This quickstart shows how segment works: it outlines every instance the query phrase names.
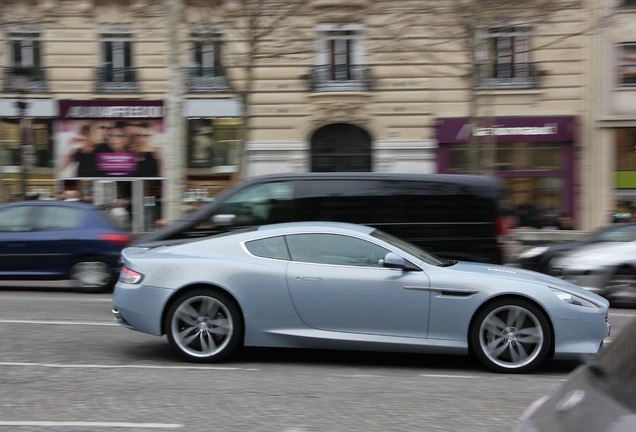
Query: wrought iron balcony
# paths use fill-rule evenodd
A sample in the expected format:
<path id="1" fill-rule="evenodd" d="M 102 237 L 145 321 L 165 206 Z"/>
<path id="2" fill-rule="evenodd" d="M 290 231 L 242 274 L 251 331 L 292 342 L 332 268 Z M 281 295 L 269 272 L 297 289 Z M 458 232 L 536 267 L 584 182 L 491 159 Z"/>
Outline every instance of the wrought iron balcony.
<path id="1" fill-rule="evenodd" d="M 185 70 L 186 76 L 186 88 L 189 93 L 217 93 L 230 91 L 230 87 L 223 70 L 218 68 L 210 67 L 191 66 Z"/>
<path id="2" fill-rule="evenodd" d="M 369 67 L 366 65 L 351 65 L 343 64 L 341 65 L 318 65 L 314 66 L 310 77 L 310 86 L 312 91 L 317 92 L 359 92 L 368 91 L 371 86 L 371 81 L 369 75 Z"/>
<path id="3" fill-rule="evenodd" d="M 48 86 L 45 68 L 36 67 L 26 68 L 20 67 L 4 67 L 4 92 L 9 93 L 23 93 L 27 94 L 32 93 L 46 93 L 48 90 Z M 24 76 L 24 71 L 28 71 L 28 76 Z"/>
<path id="4" fill-rule="evenodd" d="M 477 69 L 478 77 L 478 88 L 485 89 L 529 89 L 538 88 L 540 84 L 540 78 L 545 75 L 545 71 L 539 69 L 536 63 L 509 63 L 496 65 L 492 71 L 488 71 L 488 67 L 484 66 Z"/>
<path id="5" fill-rule="evenodd" d="M 106 65 L 96 68 L 96 93 L 133 93 L 138 91 L 137 80 L 137 72 L 136 68 L 128 67 L 113 67 L 109 65 Z"/>

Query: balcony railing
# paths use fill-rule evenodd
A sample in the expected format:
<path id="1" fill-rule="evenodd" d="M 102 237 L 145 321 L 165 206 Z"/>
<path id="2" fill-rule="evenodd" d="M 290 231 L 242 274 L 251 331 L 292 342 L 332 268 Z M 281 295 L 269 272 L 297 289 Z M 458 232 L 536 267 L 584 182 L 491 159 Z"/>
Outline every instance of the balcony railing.
<path id="1" fill-rule="evenodd" d="M 230 87 L 223 71 L 218 68 L 210 67 L 191 66 L 185 70 L 186 78 L 186 88 L 189 93 L 217 93 L 230 91 Z"/>
<path id="2" fill-rule="evenodd" d="M 341 65 L 318 65 L 314 66 L 310 77 L 310 86 L 312 91 L 317 92 L 357 92 L 368 91 L 371 86 L 371 81 L 369 75 L 369 67 L 365 65 L 351 65 L 343 64 Z"/>
<path id="3" fill-rule="evenodd" d="M 25 83 L 21 85 L 20 81 L 25 78 L 21 76 L 21 74 L 26 68 L 16 67 L 4 67 L 4 92 L 9 93 L 45 93 L 48 91 L 48 87 L 46 75 L 46 70 L 43 68 L 35 68 L 37 67 L 28 68 L 29 72 L 29 76 L 25 79 Z"/>
<path id="4" fill-rule="evenodd" d="M 477 69 L 478 75 L 478 88 L 503 89 L 529 89 L 538 88 L 540 84 L 540 78 L 545 75 L 544 71 L 539 69 L 536 63 L 509 63 L 505 64 L 497 64 L 491 72 L 486 66 Z"/>
<path id="5" fill-rule="evenodd" d="M 96 93 L 133 93 L 138 91 L 137 82 L 137 72 L 136 68 L 128 67 L 112 67 L 108 65 L 96 68 Z"/>

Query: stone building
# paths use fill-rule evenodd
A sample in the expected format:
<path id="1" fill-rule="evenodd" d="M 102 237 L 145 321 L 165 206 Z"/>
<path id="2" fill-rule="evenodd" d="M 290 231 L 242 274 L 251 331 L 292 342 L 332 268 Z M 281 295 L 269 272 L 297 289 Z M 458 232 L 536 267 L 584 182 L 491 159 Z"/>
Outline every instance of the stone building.
<path id="1" fill-rule="evenodd" d="M 125 195 L 132 197 L 136 230 L 152 230 L 154 220 L 161 217 L 161 203 L 165 182 L 183 182 L 184 203 L 212 197 L 231 182 L 241 160 L 243 176 L 292 171 L 362 171 L 466 173 L 475 172 L 500 176 L 507 187 L 506 206 L 536 216 L 563 214 L 572 218 L 580 229 L 591 229 L 605 223 L 614 203 L 614 149 L 629 151 L 636 145 L 633 84 L 629 70 L 634 54 L 631 39 L 615 27 L 602 25 L 607 14 L 617 15 L 621 26 L 631 30 L 632 1 L 623 0 L 605 10 L 598 1 L 537 2 L 533 12 L 488 22 L 478 17 L 497 1 L 475 2 L 476 10 L 451 9 L 459 2 L 340 0 L 272 1 L 268 9 L 255 11 L 264 37 L 252 40 L 246 13 L 251 10 L 249 0 L 182 1 L 182 21 L 177 32 L 180 46 L 179 65 L 168 65 L 166 19 L 160 1 L 129 0 L 3 0 L 0 4 L 0 65 L 5 69 L 1 77 L 0 119 L 2 201 L 20 193 L 77 188 L 100 204 Z M 179 67 L 184 77 L 184 136 L 173 139 L 167 129 L 165 97 L 174 83 L 169 78 L 169 66 Z M 80 161 L 114 136 L 132 140 L 114 154 L 95 154 L 96 172 L 79 171 Z M 466 38 L 466 22 L 482 23 L 474 38 Z M 140 170 L 142 154 L 160 171 Z M 176 163 L 184 167 L 184 179 L 171 178 Z M 622 190 L 623 168 L 636 169 L 630 164 L 619 166 L 618 185 Z M 259 49 L 257 58 L 244 55 L 254 46 Z M 166 156 L 177 146 L 177 161 Z"/>

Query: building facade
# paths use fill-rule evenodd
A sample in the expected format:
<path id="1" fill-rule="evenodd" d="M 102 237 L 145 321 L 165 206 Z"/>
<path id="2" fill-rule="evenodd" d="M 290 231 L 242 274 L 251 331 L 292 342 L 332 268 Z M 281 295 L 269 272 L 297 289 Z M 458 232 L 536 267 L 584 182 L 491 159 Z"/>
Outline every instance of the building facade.
<path id="1" fill-rule="evenodd" d="M 147 231 L 160 216 L 164 181 L 183 181 L 184 202 L 212 197 L 229 184 L 241 165 L 244 177 L 276 172 L 355 171 L 478 173 L 500 176 L 507 187 L 507 204 L 511 209 L 544 217 L 546 213 L 571 217 L 579 229 L 592 229 L 605 223 L 613 205 L 613 149 L 633 145 L 636 109 L 631 112 L 629 60 L 624 61 L 624 85 L 604 83 L 606 75 L 617 76 L 609 67 L 607 44 L 617 47 L 623 59 L 633 55 L 631 39 L 608 27 L 602 33 L 582 30 L 596 28 L 603 15 L 596 2 L 572 2 L 566 7 L 484 24 L 474 40 L 466 40 L 451 0 L 442 9 L 418 1 L 325 0 L 289 1 L 287 10 L 270 9 L 259 16 L 260 39 L 244 24 L 250 1 L 182 2 L 183 20 L 177 32 L 180 40 L 180 69 L 184 78 L 184 136 L 169 140 L 163 102 L 170 86 L 165 17 L 160 2 L 137 0 L 18 0 L 1 2 L 0 62 L 2 66 L 0 110 L 3 201 L 24 191 L 52 195 L 61 188 L 78 188 L 102 205 L 126 194 L 132 201 L 136 230 Z M 119 134 L 131 140 L 125 150 L 93 150 Z M 163 170 L 154 172 L 136 170 L 149 157 Z M 186 167 L 183 180 L 169 177 L 174 162 Z M 182 148 L 179 162 L 164 157 L 170 145 Z M 80 160 L 93 159 L 96 170 L 79 172 Z M 476 54 L 465 50 L 466 42 L 475 42 Z M 82 150 L 81 141 L 90 142 L 88 150 Z M 620 181 L 632 174 L 615 174 Z M 627 5 L 620 13 L 631 16 Z M 245 56 L 254 47 L 256 55 Z"/>

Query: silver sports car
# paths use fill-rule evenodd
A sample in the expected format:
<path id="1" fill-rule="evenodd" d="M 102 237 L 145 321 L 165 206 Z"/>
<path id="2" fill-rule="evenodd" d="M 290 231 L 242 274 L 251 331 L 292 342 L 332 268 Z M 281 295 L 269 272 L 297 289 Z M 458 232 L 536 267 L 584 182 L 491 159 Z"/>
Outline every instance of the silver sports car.
<path id="1" fill-rule="evenodd" d="M 185 358 L 194 361 L 221 361 L 242 346 L 368 350 L 423 353 L 474 354 L 486 367 L 499 372 L 526 372 L 535 368 L 548 358 L 569 359 L 597 352 L 609 332 L 607 300 L 568 282 L 542 274 L 503 266 L 451 261 L 438 257 L 376 229 L 358 225 L 324 222 L 306 222 L 263 226 L 176 245 L 166 245 L 150 249 L 130 247 L 123 251 L 124 266 L 113 294 L 113 312 L 118 323 L 126 327 L 157 336 L 165 334 L 173 347 Z"/>

